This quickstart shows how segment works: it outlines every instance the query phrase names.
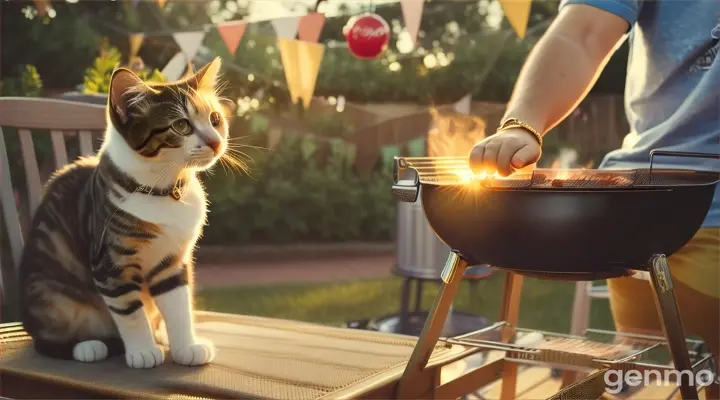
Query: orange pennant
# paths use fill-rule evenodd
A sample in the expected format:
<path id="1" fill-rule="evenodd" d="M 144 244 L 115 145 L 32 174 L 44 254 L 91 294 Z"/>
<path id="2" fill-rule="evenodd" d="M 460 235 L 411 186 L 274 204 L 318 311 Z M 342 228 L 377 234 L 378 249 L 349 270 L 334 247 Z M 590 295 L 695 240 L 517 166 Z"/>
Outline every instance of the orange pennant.
<path id="1" fill-rule="evenodd" d="M 531 0 L 499 0 L 504 12 L 505 16 L 520 39 L 524 38 L 529 20 L 531 8 Z"/>
<path id="2" fill-rule="evenodd" d="M 325 15 L 317 12 L 311 12 L 300 19 L 298 26 L 298 38 L 303 41 L 316 42 L 319 40 L 325 21 Z"/>
<path id="3" fill-rule="evenodd" d="M 318 74 L 324 53 L 325 46 L 321 44 L 298 40 L 278 38 L 278 44 L 289 90 L 292 102 L 295 103 L 302 101 L 305 108 L 309 108 L 314 92 Z"/>
<path id="4" fill-rule="evenodd" d="M 129 60 L 136 56 L 138 52 L 141 47 L 144 40 L 144 33 L 135 33 L 130 35 L 129 40 L 130 45 L 129 46 L 130 51 Z"/>
<path id="5" fill-rule="evenodd" d="M 34 3 L 38 12 L 38 15 L 41 17 L 45 16 L 48 7 L 50 2 L 49 0 L 33 0 Z"/>
<path id="6" fill-rule="evenodd" d="M 225 44 L 229 52 L 234 56 L 241 40 L 245 32 L 247 25 L 247 21 L 231 21 L 231 22 L 220 24 L 217 27 L 218 32 Z"/>
<path id="7" fill-rule="evenodd" d="M 156 0 L 158 5 L 160 8 L 164 8 L 166 4 L 166 1 L 168 0 Z"/>

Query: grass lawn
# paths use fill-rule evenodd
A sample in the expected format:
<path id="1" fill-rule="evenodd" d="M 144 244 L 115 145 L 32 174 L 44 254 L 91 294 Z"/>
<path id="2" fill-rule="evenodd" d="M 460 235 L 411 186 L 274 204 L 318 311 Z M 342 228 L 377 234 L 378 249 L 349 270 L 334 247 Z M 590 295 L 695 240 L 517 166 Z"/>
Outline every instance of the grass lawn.
<path id="1" fill-rule="evenodd" d="M 198 293 L 197 304 L 199 308 L 212 311 L 281 318 L 328 324 L 339 325 L 347 321 L 378 317 L 397 312 L 399 308 L 401 281 L 398 277 L 378 280 L 364 280 L 345 282 L 253 286 L 207 289 Z M 560 332 L 569 332 L 574 287 L 573 283 L 524 278 L 520 323 L 520 327 Z M 470 296 L 470 282 L 463 282 L 454 304 L 456 310 L 482 315 L 493 321 L 497 321 L 505 273 L 497 273 L 489 278 L 474 283 L 474 296 Z M 614 329 L 607 300 L 593 300 L 590 323 L 591 327 L 601 329 Z M 423 308 L 429 308 L 439 287 L 428 282 L 423 288 Z"/>

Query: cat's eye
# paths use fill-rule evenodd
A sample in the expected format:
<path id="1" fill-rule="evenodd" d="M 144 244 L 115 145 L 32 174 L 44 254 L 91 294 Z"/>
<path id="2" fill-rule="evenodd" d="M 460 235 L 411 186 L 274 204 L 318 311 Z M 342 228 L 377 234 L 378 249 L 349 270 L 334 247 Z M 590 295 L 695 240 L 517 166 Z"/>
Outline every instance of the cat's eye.
<path id="1" fill-rule="evenodd" d="M 209 116 L 210 122 L 213 127 L 217 127 L 220 126 L 221 122 L 221 116 L 219 112 L 215 111 L 212 111 Z"/>
<path id="2" fill-rule="evenodd" d="M 174 131 L 181 135 L 189 135 L 192 131 L 192 127 L 190 123 L 187 119 L 181 119 L 174 121 L 171 126 Z"/>

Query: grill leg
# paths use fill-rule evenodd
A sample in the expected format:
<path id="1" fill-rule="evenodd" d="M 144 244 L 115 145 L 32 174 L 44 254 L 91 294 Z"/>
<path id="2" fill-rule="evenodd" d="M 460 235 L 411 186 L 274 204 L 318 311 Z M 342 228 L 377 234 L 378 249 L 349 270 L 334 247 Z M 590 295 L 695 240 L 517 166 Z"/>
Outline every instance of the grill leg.
<path id="1" fill-rule="evenodd" d="M 426 382 L 419 380 L 425 367 L 440 336 L 449 311 L 468 263 L 455 253 L 451 251 L 441 275 L 443 282 L 425 321 L 424 327 L 404 372 L 397 386 L 396 397 L 400 399 L 417 398 L 427 393 Z"/>
<path id="2" fill-rule="evenodd" d="M 503 329 L 501 341 L 504 343 L 509 343 L 515 334 L 518 321 L 521 296 L 522 289 L 523 277 L 512 272 L 507 272 L 500 315 L 500 320 L 510 324 Z M 518 364 L 511 362 L 506 362 L 503 369 L 502 378 L 500 400 L 510 400 L 515 399 L 517 382 Z"/>
<path id="3" fill-rule="evenodd" d="M 698 400 L 698 394 L 694 385 L 685 371 L 693 371 L 686 343 L 686 338 L 682 324 L 667 260 L 665 255 L 653 255 L 649 261 L 651 283 L 655 293 L 656 305 L 658 312 L 673 360 L 675 369 L 680 372 L 678 385 L 683 399 Z"/>

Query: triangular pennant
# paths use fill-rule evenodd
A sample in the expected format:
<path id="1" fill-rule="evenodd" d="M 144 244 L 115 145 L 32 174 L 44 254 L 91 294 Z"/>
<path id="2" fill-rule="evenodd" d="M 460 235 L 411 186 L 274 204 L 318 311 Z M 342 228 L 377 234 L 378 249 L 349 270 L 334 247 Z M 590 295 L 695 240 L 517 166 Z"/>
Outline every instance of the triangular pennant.
<path id="1" fill-rule="evenodd" d="M 311 42 L 298 41 L 299 47 L 298 55 L 299 57 L 299 62 L 301 85 L 300 97 L 303 99 L 305 108 L 309 108 L 314 92 L 320 67 L 324 55 L 325 45 Z"/>
<path id="2" fill-rule="evenodd" d="M 529 19 L 531 7 L 531 0 L 499 0 L 505 15 L 511 25 L 520 39 L 524 38 L 526 31 Z"/>
<path id="3" fill-rule="evenodd" d="M 468 94 L 461 99 L 457 102 L 455 103 L 453 107 L 455 111 L 461 114 L 469 115 L 471 112 L 471 110 L 472 94 Z"/>
<path id="4" fill-rule="evenodd" d="M 217 27 L 218 32 L 225 44 L 229 52 L 234 56 L 238 46 L 245 32 L 247 25 L 247 21 L 235 21 L 219 24 Z"/>
<path id="5" fill-rule="evenodd" d="M 277 40 L 282 62 L 292 103 L 296 103 L 300 98 L 300 75 L 298 54 L 299 50 L 298 45 L 299 42 L 295 40 L 278 38 Z"/>
<path id="6" fill-rule="evenodd" d="M 158 4 L 159 8 L 164 8 L 166 4 L 167 0 L 156 0 L 157 4 Z"/>
<path id="7" fill-rule="evenodd" d="M 280 18 L 274 19 L 270 21 L 275 31 L 278 38 L 285 39 L 294 39 L 297 33 L 300 17 L 284 17 Z"/>
<path id="8" fill-rule="evenodd" d="M 176 41 L 183 53 L 187 56 L 188 60 L 192 60 L 195 56 L 200 47 L 205 36 L 205 31 L 192 31 L 188 32 L 182 32 L 174 33 L 173 36 L 174 40 Z"/>
<path id="9" fill-rule="evenodd" d="M 130 48 L 129 60 L 135 57 L 141 47 L 144 40 L 144 33 L 134 33 L 129 35 L 129 50 Z"/>
<path id="10" fill-rule="evenodd" d="M 50 4 L 50 0 L 33 0 L 33 1 L 38 12 L 38 15 L 41 17 L 45 16 L 47 12 L 47 8 Z"/>
<path id="11" fill-rule="evenodd" d="M 173 81 L 179 79 L 182 75 L 188 65 L 186 56 L 183 52 L 179 52 L 174 56 L 173 56 L 166 66 L 163 68 L 162 73 L 168 81 Z"/>
<path id="12" fill-rule="evenodd" d="M 411 37 L 414 45 L 416 43 L 418 34 L 421 23 L 424 6 L 424 0 L 401 0 L 401 7 L 405 25 L 407 30 Z"/>
<path id="13" fill-rule="evenodd" d="M 325 15 L 321 13 L 311 12 L 300 19 L 298 23 L 298 30 L 297 34 L 299 40 L 312 42 L 316 42 L 319 40 L 325 21 Z"/>

